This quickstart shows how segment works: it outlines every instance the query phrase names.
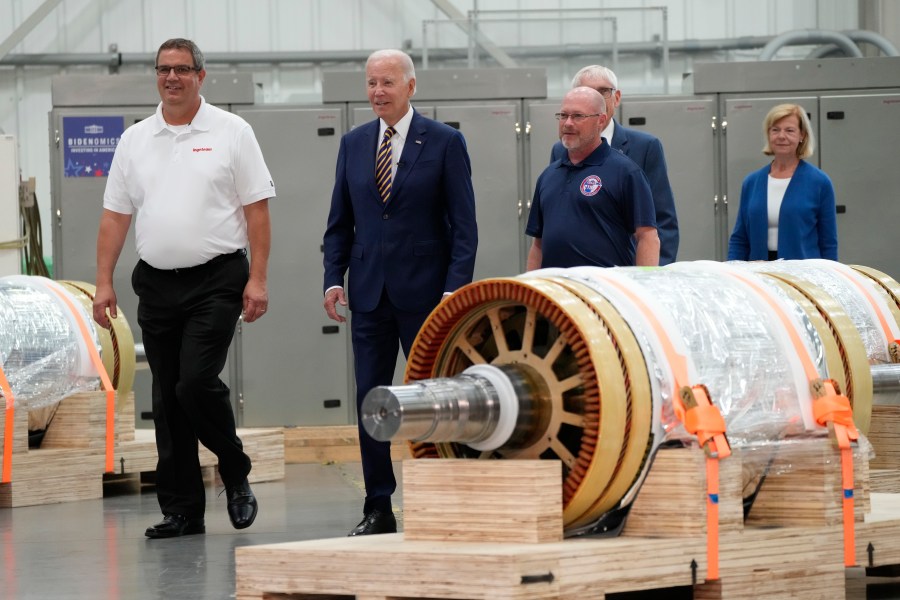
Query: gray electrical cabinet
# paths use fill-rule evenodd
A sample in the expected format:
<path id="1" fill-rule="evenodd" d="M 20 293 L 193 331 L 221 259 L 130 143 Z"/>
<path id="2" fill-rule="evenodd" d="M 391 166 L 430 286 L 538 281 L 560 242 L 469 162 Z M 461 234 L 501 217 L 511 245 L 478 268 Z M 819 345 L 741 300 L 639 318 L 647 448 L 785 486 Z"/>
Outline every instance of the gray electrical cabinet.
<path id="1" fill-rule="evenodd" d="M 554 116 L 560 109 L 561 99 L 553 100 L 540 99 L 526 103 L 526 119 L 524 129 L 526 143 L 523 164 L 525 185 L 521 210 L 522 226 L 519 233 L 519 241 L 523 257 L 522 268 L 524 269 L 532 240 L 524 231 L 529 215 L 537 179 L 550 163 L 551 151 L 554 144 L 559 141 L 559 131 L 558 122 Z"/>
<path id="2" fill-rule="evenodd" d="M 679 225 L 679 244 L 677 261 L 710 260 L 718 258 L 718 240 L 721 234 L 721 217 L 720 202 L 715 193 L 717 144 L 714 133 L 716 125 L 715 98 L 709 97 L 665 98 L 653 97 L 625 97 L 620 105 L 620 122 L 626 127 L 650 133 L 659 139 L 664 149 L 669 180 L 673 191 Z"/>
<path id="3" fill-rule="evenodd" d="M 317 425 L 347 424 L 353 413 L 348 377 L 348 333 L 346 324 L 331 321 L 324 312 L 322 283 L 323 261 L 322 243 L 334 179 L 335 159 L 346 120 L 344 109 L 339 107 L 262 105 L 235 109 L 253 128 L 276 186 L 277 197 L 269 205 L 272 228 L 272 250 L 270 254 L 268 284 L 270 303 L 265 318 L 240 326 L 239 367 L 240 376 L 236 389 L 240 422 L 245 426 Z"/>
<path id="4" fill-rule="evenodd" d="M 900 217 L 900 172 L 897 158 L 900 153 L 900 88 L 892 93 L 830 94 L 823 94 L 819 100 L 819 158 L 821 167 L 831 178 L 835 188 L 838 207 L 839 239 L 839 259 L 844 263 L 865 265 L 882 271 L 896 279 L 900 278 L 900 247 L 895 236 Z"/>
<path id="5" fill-rule="evenodd" d="M 772 160 L 761 153 L 766 140 L 762 128 L 766 113 L 775 105 L 786 102 L 797 103 L 807 110 L 817 142 L 815 153 L 808 161 L 824 170 L 832 180 L 836 194 L 839 258 L 842 263 L 866 265 L 900 278 L 900 259 L 897 255 L 893 229 L 900 220 L 900 206 L 896 191 L 900 186 L 900 170 L 895 166 L 900 144 L 900 57 L 875 57 L 695 65 L 694 84 L 695 94 L 716 94 L 723 141 L 718 194 L 727 198 L 727 228 L 722 240 L 724 251 L 736 219 L 742 182 L 746 175 Z"/>

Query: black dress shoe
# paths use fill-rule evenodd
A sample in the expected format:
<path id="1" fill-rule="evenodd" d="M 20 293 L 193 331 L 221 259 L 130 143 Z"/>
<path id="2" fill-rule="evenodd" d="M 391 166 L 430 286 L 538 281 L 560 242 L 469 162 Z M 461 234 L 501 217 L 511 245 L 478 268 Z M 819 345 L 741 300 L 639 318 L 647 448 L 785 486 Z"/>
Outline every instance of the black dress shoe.
<path id="1" fill-rule="evenodd" d="M 201 534 L 205 533 L 205 524 L 203 518 L 190 518 L 180 515 L 173 514 L 169 515 L 165 515 L 163 521 L 147 528 L 144 535 L 149 538 L 168 538 L 196 534 Z"/>
<path id="2" fill-rule="evenodd" d="M 395 517 L 392 512 L 387 512 L 375 509 L 365 515 L 364 519 L 353 529 L 349 532 L 348 536 L 353 536 L 392 533 L 397 533 L 397 525 Z"/>
<path id="3" fill-rule="evenodd" d="M 234 528 L 241 529 L 249 527 L 255 520 L 258 510 L 258 506 L 257 501 L 246 478 L 241 483 L 235 486 L 226 487 L 227 509 L 230 520 Z"/>

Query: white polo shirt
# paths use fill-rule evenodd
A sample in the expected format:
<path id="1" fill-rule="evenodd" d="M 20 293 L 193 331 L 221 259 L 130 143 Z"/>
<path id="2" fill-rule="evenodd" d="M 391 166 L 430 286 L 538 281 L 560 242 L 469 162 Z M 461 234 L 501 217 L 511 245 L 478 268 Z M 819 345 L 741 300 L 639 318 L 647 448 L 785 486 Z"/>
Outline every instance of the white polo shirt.
<path id="1" fill-rule="evenodd" d="M 161 269 L 183 268 L 202 264 L 219 255 L 232 253 L 249 245 L 243 206 L 275 196 L 274 184 L 250 125 L 240 117 L 210 105 L 201 97 L 200 109 L 189 126 L 170 126 L 164 122 L 161 102 L 154 115 L 130 127 L 123 133 L 114 155 L 108 178 L 103 201 L 104 208 L 123 214 L 136 214 L 135 233 L 138 256 L 152 266 Z"/>

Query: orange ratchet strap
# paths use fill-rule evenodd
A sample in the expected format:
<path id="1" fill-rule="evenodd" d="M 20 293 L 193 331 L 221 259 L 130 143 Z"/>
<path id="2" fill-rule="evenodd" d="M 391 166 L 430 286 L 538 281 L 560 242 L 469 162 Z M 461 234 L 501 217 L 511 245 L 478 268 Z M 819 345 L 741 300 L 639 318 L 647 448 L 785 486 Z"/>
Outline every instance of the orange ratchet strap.
<path id="1" fill-rule="evenodd" d="M 718 409 L 711 403 L 707 389 L 702 384 L 689 387 L 683 384 L 689 380 L 687 358 L 675 348 L 653 310 L 644 303 L 642 298 L 613 278 L 603 278 L 629 298 L 642 313 L 654 331 L 672 370 L 677 394 L 673 396 L 673 410 L 688 432 L 698 436 L 698 440 L 706 453 L 707 507 L 707 581 L 719 580 L 719 475 L 718 460 L 731 456 L 731 450 L 725 435 L 725 422 Z"/>
<path id="2" fill-rule="evenodd" d="M 852 448 L 852 442 L 858 441 L 859 433 L 854 424 L 850 402 L 846 396 L 839 394 L 837 383 L 830 379 L 812 381 L 811 388 L 814 399 L 814 415 L 817 423 L 823 426 L 827 426 L 841 452 L 842 509 L 844 528 L 844 558 L 846 567 L 855 566 L 854 494 L 854 482 Z"/>
<path id="3" fill-rule="evenodd" d="M 730 446 L 725 435 L 726 425 L 719 409 L 710 401 L 708 391 L 705 385 L 695 385 L 690 388 L 682 387 L 680 391 L 680 402 L 673 402 L 681 405 L 680 410 L 683 416 L 679 415 L 687 432 L 697 437 L 700 445 L 706 454 L 707 508 L 707 580 L 719 580 L 718 558 L 719 551 L 719 460 L 731 455 Z M 676 415 L 680 412 L 676 405 Z"/>
<path id="4" fill-rule="evenodd" d="M 14 429 L 14 397 L 12 393 L 11 387 L 0 364 L 0 391 L 2 391 L 5 399 L 5 413 L 4 440 L 2 456 L 2 473 L 0 473 L 0 483 L 11 483 L 12 452 Z"/>
<path id="5" fill-rule="evenodd" d="M 845 567 L 855 566 L 855 532 L 853 502 L 854 484 L 851 441 L 858 440 L 858 432 L 853 423 L 851 406 L 848 398 L 837 394 L 838 384 L 832 380 L 821 380 L 815 367 L 796 331 L 781 308 L 765 294 L 761 290 L 758 283 L 747 277 L 731 272 L 732 276 L 759 290 L 758 296 L 766 301 L 778 316 L 794 347 L 804 369 L 805 376 L 809 380 L 813 404 L 814 418 L 819 425 L 827 426 L 841 451 L 842 475 L 842 494 Z M 866 293 L 853 279 L 849 280 Z"/>
<path id="6" fill-rule="evenodd" d="M 105 456 L 105 473 L 114 473 L 114 453 L 115 401 L 115 392 L 98 351 L 94 343 L 86 322 L 81 314 L 67 294 L 52 286 L 48 286 L 53 292 L 63 300 L 74 316 L 85 344 L 87 348 L 92 362 L 99 374 L 103 386 L 106 392 L 106 433 Z"/>

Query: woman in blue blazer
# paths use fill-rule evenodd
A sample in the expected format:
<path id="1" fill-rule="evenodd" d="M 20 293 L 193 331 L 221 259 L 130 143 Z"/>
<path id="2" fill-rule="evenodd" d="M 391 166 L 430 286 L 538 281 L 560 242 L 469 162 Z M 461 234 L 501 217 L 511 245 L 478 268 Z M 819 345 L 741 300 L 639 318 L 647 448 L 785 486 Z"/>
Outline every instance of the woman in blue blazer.
<path id="1" fill-rule="evenodd" d="M 822 171 L 804 160 L 813 154 L 815 143 L 806 111 L 800 106 L 793 104 L 781 104 L 770 110 L 764 122 L 764 130 L 768 141 L 762 153 L 774 157 L 771 163 L 747 176 L 742 185 L 738 217 L 729 242 L 728 260 L 760 260 L 821 258 L 838 260 L 837 228 L 834 190 L 829 177 Z"/>

